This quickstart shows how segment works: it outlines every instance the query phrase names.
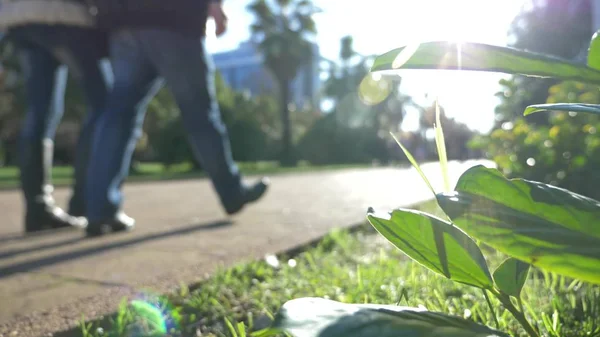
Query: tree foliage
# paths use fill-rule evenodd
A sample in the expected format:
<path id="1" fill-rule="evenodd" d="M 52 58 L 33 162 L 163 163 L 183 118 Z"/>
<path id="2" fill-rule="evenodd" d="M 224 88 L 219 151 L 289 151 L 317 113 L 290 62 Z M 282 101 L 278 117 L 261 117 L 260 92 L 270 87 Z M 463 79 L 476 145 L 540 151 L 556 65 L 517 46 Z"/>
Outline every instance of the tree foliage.
<path id="1" fill-rule="evenodd" d="M 282 144 L 281 163 L 285 165 L 295 165 L 296 159 L 293 150 L 293 139 L 289 105 L 291 101 L 291 84 L 301 67 L 312 60 L 312 47 L 309 39 L 316 34 L 316 27 L 312 15 L 318 11 L 310 0 L 278 0 L 274 1 L 256 0 L 247 7 L 255 18 L 255 22 L 251 25 L 251 29 L 253 37 L 263 55 L 265 66 L 271 71 L 277 82 L 279 89 L 282 130 Z"/>
<path id="2" fill-rule="evenodd" d="M 529 8 L 525 8 L 514 20 L 509 30 L 510 46 L 516 48 L 581 61 L 585 60 L 585 52 L 592 34 L 591 28 L 591 1 L 547 0 L 542 1 L 534 0 Z M 507 121 L 511 121 L 520 116 L 525 107 L 541 102 L 545 102 L 548 96 L 548 89 L 559 82 L 555 79 L 548 79 L 530 78 L 518 75 L 506 80 L 500 80 L 501 89 L 496 95 L 501 101 L 495 111 L 498 126 Z M 540 125 L 548 125 L 548 117 L 545 113 L 528 117 L 529 122 Z"/>

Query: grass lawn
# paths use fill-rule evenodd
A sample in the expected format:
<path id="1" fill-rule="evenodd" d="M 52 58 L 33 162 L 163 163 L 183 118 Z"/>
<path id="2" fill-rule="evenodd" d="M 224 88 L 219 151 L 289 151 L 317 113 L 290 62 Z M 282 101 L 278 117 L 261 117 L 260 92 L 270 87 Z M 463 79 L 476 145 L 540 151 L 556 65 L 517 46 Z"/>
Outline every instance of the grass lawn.
<path id="1" fill-rule="evenodd" d="M 205 177 L 205 172 L 192 170 L 192 165 L 189 163 L 178 164 L 166 169 L 161 163 L 140 163 L 128 178 L 128 182 L 137 182 L 186 179 Z M 301 162 L 295 167 L 280 167 L 277 162 L 264 161 L 262 162 L 244 162 L 238 163 L 240 169 L 245 175 L 272 174 L 313 171 L 363 167 L 369 167 L 365 164 L 331 165 L 327 166 L 314 166 Z M 10 189 L 19 187 L 19 170 L 15 167 L 0 167 L 0 189 Z M 67 186 L 71 184 L 72 180 L 73 170 L 71 166 L 58 166 L 53 169 L 53 182 L 55 186 Z"/>
<path id="2" fill-rule="evenodd" d="M 327 236 L 316 247 L 312 247 L 290 259 L 279 255 L 278 259 L 246 263 L 218 272 L 211 278 L 192 288 L 181 289 L 178 293 L 160 297 L 158 301 L 164 308 L 164 323 L 173 329 L 172 336 L 243 336 L 264 327 L 269 317 L 287 300 L 299 297 L 312 296 L 323 297 L 342 302 L 392 304 L 415 306 L 422 305 L 432 311 L 440 311 L 468 318 L 494 327 L 494 320 L 481 291 L 454 283 L 428 271 L 423 267 L 409 260 L 366 225 L 357 231 L 336 231 Z M 524 291 L 527 311 L 546 336 L 600 336 L 600 288 L 536 270 L 533 270 Z M 148 328 L 147 322 L 125 303 L 117 315 L 101 323 L 83 325 L 74 335 L 94 336 L 143 336 Z M 509 313 L 501 311 L 501 305 L 493 300 L 499 319 L 500 329 L 514 336 L 526 336 Z M 491 268 L 495 268 L 504 258 L 488 250 L 484 250 Z M 428 211 L 438 207 L 433 203 L 426 203 L 420 209 Z"/>

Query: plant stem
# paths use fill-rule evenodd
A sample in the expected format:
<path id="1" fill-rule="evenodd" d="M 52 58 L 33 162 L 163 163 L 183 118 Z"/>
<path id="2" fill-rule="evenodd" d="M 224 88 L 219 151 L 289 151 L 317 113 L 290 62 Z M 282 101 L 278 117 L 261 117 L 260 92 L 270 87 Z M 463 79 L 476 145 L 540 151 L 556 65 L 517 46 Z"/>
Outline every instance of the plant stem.
<path id="1" fill-rule="evenodd" d="M 521 297 L 519 297 L 518 300 L 519 310 L 524 314 L 525 312 L 523 304 Z"/>
<path id="2" fill-rule="evenodd" d="M 484 296 L 489 307 L 492 313 L 497 330 L 498 329 L 500 328 L 496 313 L 491 302 L 486 289 L 482 289 Z"/>
<path id="3" fill-rule="evenodd" d="M 509 296 L 499 293 L 493 293 L 497 298 L 504 306 L 514 317 L 521 325 L 528 334 L 529 336 L 534 337 L 539 337 L 539 334 L 533 327 L 522 312 L 517 309 L 510 300 Z"/>

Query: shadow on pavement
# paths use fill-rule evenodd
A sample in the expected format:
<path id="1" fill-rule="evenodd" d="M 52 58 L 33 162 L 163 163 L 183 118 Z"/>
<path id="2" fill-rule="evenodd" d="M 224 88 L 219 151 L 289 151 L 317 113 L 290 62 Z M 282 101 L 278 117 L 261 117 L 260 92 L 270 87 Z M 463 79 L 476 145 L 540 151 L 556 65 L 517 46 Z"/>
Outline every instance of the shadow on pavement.
<path id="1" fill-rule="evenodd" d="M 50 256 L 7 266 L 0 269 L 0 278 L 8 277 L 17 273 L 26 272 L 49 266 L 58 264 L 66 261 L 73 260 L 104 252 L 144 243 L 150 241 L 158 240 L 170 237 L 187 234 L 199 231 L 216 229 L 234 224 L 233 222 L 226 220 L 215 222 L 196 224 L 191 225 L 175 230 L 156 233 L 134 238 L 128 240 L 111 243 L 102 246 L 86 248 L 68 252 L 57 254 Z M 77 241 L 84 240 L 83 237 L 72 241 Z M 53 248 L 47 247 L 43 249 Z"/>
<path id="2" fill-rule="evenodd" d="M 72 244 L 82 241 L 85 238 L 79 237 L 75 238 L 70 238 L 56 242 L 51 243 L 47 244 L 43 244 L 32 247 L 17 249 L 12 249 L 5 252 L 0 252 L 0 260 L 10 258 L 21 254 L 25 254 L 35 252 L 56 248 Z"/>
<path id="3" fill-rule="evenodd" d="M 58 229 L 46 230 L 38 232 L 30 233 L 24 234 L 26 233 L 11 233 L 3 235 L 0 235 L 0 243 L 15 241 L 29 240 L 33 240 L 55 235 L 58 233 L 63 233 L 80 230 L 76 228 L 64 228 L 62 229 Z"/>

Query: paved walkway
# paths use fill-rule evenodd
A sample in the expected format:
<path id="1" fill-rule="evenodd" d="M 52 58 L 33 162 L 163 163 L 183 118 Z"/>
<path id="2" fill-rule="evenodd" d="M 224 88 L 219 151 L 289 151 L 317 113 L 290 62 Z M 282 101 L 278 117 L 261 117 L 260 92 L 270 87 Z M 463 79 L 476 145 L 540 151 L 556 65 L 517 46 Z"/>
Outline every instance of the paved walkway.
<path id="1" fill-rule="evenodd" d="M 261 201 L 232 218 L 227 218 L 219 207 L 209 182 L 203 179 L 186 181 L 131 184 L 126 187 L 126 211 L 137 220 L 137 229 L 131 233 L 108 236 L 97 239 L 84 239 L 82 232 L 70 230 L 24 237 L 20 235 L 22 210 L 20 195 L 15 191 L 0 191 L 0 336 L 39 336 L 67 329 L 76 325 L 82 314 L 87 318 L 95 318 L 114 311 L 124 296 L 133 296 L 146 288 L 158 293 L 172 290 L 183 282 L 188 284 L 198 281 L 219 267 L 289 249 L 317 238 L 335 227 L 354 225 L 362 221 L 369 206 L 382 209 L 404 206 L 431 199 L 431 194 L 414 169 L 370 168 L 274 176 L 269 194 Z M 428 164 L 423 167 L 435 187 L 442 188 L 438 164 Z M 454 182 L 467 167 L 480 163 L 490 166 L 490 162 L 453 163 L 449 167 Z M 68 190 L 58 189 L 55 194 L 62 205 L 68 196 Z"/>

